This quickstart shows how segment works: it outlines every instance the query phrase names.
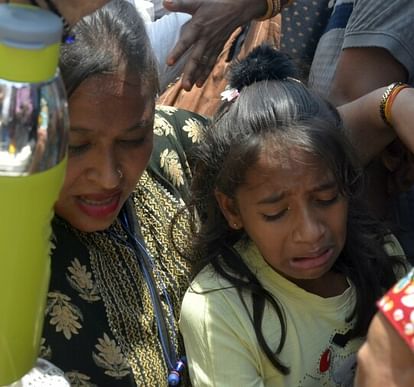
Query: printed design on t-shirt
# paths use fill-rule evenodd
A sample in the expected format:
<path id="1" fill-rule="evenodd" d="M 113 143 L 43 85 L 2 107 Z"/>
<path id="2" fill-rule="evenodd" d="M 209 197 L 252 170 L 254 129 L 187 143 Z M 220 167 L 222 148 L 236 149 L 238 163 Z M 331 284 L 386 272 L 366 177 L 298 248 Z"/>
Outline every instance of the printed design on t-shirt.
<path id="1" fill-rule="evenodd" d="M 362 343 L 362 339 L 350 339 L 350 334 L 351 330 L 349 326 L 349 330 L 345 332 L 335 331 L 332 333 L 327 346 L 321 353 L 318 359 L 315 360 L 314 375 L 307 374 L 297 387 L 308 386 L 310 381 L 318 383 L 318 386 L 343 387 L 352 387 L 356 366 L 356 353 Z"/>

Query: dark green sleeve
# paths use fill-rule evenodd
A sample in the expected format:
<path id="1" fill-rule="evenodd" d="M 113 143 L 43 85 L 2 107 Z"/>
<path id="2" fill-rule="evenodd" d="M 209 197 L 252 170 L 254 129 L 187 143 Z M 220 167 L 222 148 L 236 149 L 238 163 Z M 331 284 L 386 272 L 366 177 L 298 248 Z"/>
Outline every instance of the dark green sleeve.
<path id="1" fill-rule="evenodd" d="M 207 124 L 207 118 L 191 112 L 173 107 L 163 106 L 158 106 L 156 110 L 154 126 L 154 148 L 148 168 L 148 172 L 154 175 L 161 184 L 172 194 L 176 197 L 186 200 L 188 198 L 189 188 L 191 181 L 191 171 L 189 157 L 192 147 L 200 141 L 201 130 L 203 125 Z"/>

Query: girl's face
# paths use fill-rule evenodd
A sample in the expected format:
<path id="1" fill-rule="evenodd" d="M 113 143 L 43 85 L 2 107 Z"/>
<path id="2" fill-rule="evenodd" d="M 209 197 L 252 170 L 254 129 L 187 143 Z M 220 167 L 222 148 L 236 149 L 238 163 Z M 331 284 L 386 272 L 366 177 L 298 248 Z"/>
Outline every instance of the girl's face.
<path id="1" fill-rule="evenodd" d="M 91 232 L 106 229 L 113 223 L 125 201 L 133 190 L 146 167 L 152 150 L 153 138 L 154 100 L 152 90 L 141 83 L 137 77 L 131 77 L 121 71 L 117 74 L 96 75 L 85 80 L 74 92 L 69 99 L 70 130 L 69 137 L 69 155 L 67 171 L 63 187 L 55 207 L 55 212 L 80 231 Z"/>
<path id="2" fill-rule="evenodd" d="M 325 166 L 301 150 L 292 150 L 284 160 L 263 154 L 258 162 L 247 171 L 246 183 L 237 190 L 235 199 L 231 199 L 220 192 L 216 192 L 217 199 L 230 227 L 238 229 L 243 228 L 256 245 L 266 261 L 279 273 L 299 285 L 321 278 L 329 272 L 344 247 L 346 236 L 348 204 L 346 198 L 340 194 L 337 184 L 333 176 Z"/>

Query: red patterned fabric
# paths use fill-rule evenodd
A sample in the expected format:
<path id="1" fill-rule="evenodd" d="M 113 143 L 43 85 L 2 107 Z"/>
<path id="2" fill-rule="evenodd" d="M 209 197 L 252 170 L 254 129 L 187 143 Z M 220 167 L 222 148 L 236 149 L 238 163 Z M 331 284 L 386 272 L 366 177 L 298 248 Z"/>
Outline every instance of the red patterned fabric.
<path id="1" fill-rule="evenodd" d="M 378 306 L 380 310 L 393 326 L 408 345 L 414 352 L 414 269 L 413 269 L 391 289 L 387 293 L 378 303 Z"/>

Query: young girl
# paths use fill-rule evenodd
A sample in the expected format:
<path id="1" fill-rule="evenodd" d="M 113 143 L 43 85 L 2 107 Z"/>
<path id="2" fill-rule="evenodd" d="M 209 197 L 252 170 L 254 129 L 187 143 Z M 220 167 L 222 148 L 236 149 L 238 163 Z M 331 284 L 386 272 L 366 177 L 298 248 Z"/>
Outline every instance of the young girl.
<path id="1" fill-rule="evenodd" d="M 195 251 L 202 252 L 201 270 L 195 278 L 183 301 L 180 324 L 189 361 L 189 368 L 193 386 L 352 386 L 356 355 L 375 310 L 375 300 L 396 281 L 402 253 L 383 228 L 367 216 L 358 200 L 362 179 L 362 172 L 344 135 L 340 118 L 336 110 L 294 78 L 295 72 L 287 57 L 266 46 L 256 49 L 243 61 L 234 67 L 230 79 L 231 88 L 225 95 L 227 99 L 210 128 L 206 128 L 196 154 L 196 165 L 193 187 L 194 204 L 202 224 L 196 232 Z"/>

